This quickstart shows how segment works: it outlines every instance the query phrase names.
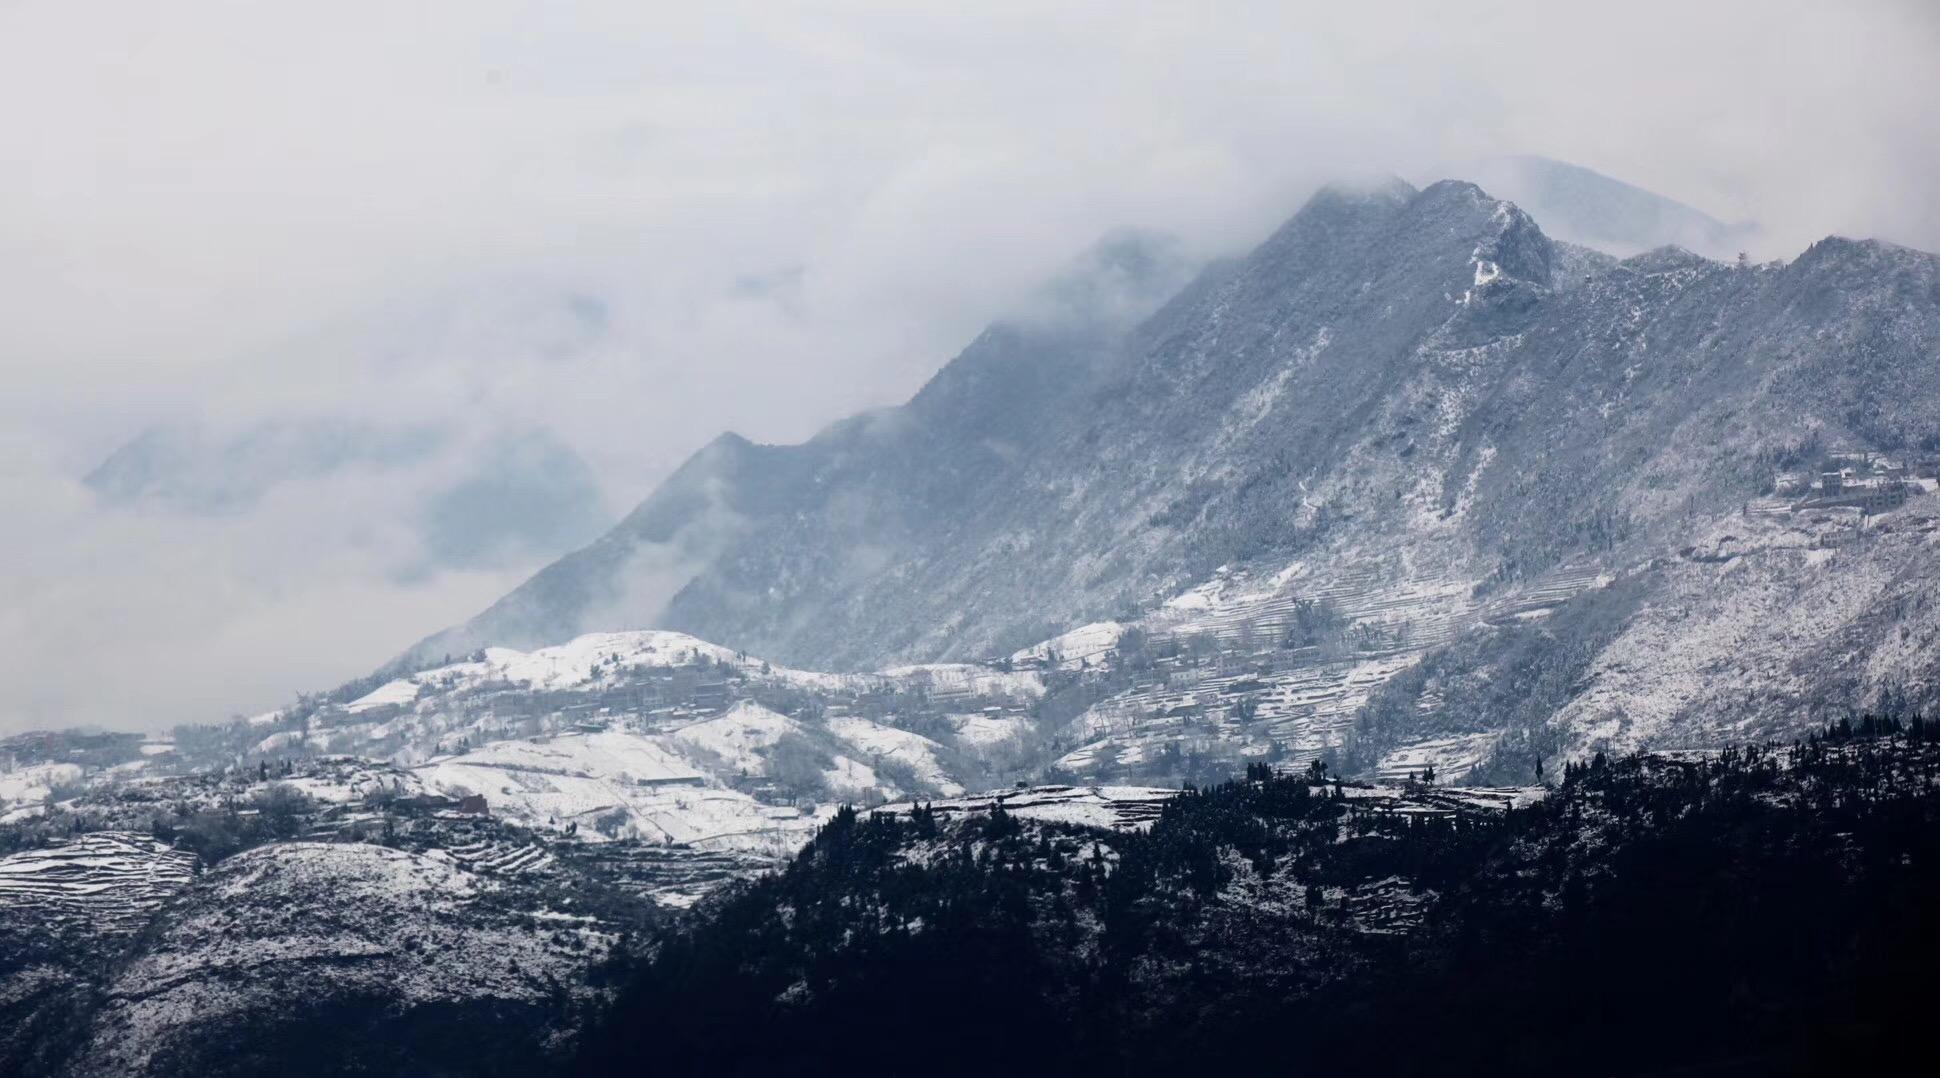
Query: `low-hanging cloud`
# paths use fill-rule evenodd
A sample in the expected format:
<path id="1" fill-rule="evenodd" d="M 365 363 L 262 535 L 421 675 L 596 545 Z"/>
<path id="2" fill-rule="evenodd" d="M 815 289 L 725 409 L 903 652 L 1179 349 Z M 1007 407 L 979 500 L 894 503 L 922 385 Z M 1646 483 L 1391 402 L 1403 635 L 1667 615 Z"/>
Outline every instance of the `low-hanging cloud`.
<path id="1" fill-rule="evenodd" d="M 1425 182 L 1496 154 L 1539 153 L 1585 165 L 1759 229 L 1757 257 L 1785 257 L 1833 231 L 1940 249 L 1938 16 L 1931 3 L 1471 4 L 993 4 L 966 16 L 948 7 L 846 2 L 815 11 L 749 3 L 533 5 L 502 0 L 313 5 L 24 3 L 0 6 L 0 108 L 11 164 L 0 172 L 0 515 L 11 525 L 0 539 L 0 729 L 87 721 L 146 728 L 267 706 L 365 670 L 431 630 L 475 612 L 544 558 L 409 574 L 428 474 L 353 468 L 278 487 L 246 510 L 214 518 L 103 507 L 77 481 L 118 445 L 157 423 L 233 431 L 293 417 L 337 417 L 395 430 L 428 424 L 484 445 L 498 431 L 546 431 L 588 462 L 619 512 L 722 428 L 770 441 L 801 439 L 837 416 L 903 399 L 949 355 L 1109 229 L 1130 225 L 1176 234 L 1196 259 L 1255 241 L 1324 179 L 1391 172 Z"/>

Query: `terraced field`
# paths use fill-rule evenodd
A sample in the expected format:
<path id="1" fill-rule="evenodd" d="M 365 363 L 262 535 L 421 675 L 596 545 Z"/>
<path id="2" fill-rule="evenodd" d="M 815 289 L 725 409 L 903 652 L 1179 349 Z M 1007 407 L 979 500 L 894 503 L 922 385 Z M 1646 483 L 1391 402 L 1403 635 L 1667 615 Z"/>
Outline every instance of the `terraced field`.
<path id="1" fill-rule="evenodd" d="M 543 872 L 554 863 L 554 858 L 545 847 L 536 843 L 514 843 L 478 840 L 448 847 L 445 851 L 460 862 L 480 871 L 503 876 L 514 876 Z"/>
<path id="2" fill-rule="evenodd" d="M 571 844 L 560 848 L 560 854 L 612 881 L 627 891 L 646 896 L 663 907 L 686 908 L 725 884 L 776 867 L 781 860 L 735 849 L 703 849 L 636 841 Z"/>
<path id="3" fill-rule="evenodd" d="M 1432 649 L 1478 627 L 1544 617 L 1574 596 L 1610 582 L 1596 570 L 1566 567 L 1487 600 L 1477 600 L 1466 582 L 1426 580 L 1396 582 L 1372 571 L 1349 572 L 1312 588 L 1219 600 L 1154 619 L 1150 632 L 1215 637 L 1225 658 L 1217 665 L 1166 670 L 1103 703 L 1079 719 L 1072 734 L 1082 745 L 1058 761 L 1065 768 L 1081 774 L 1094 766 L 1104 740 L 1123 749 L 1122 763 L 1138 763 L 1157 745 L 1182 740 L 1205 745 L 1221 743 L 1254 755 L 1277 745 L 1284 766 L 1301 767 L 1344 738 L 1370 693 Z M 1278 648 L 1298 626 L 1302 608 L 1328 610 L 1338 621 L 1327 643 Z M 1236 709 L 1244 701 L 1252 712 L 1242 721 Z M 1394 777 L 1404 776 L 1410 764 L 1400 761 Z"/>
<path id="4" fill-rule="evenodd" d="M 1500 735 L 1493 733 L 1481 733 L 1440 738 L 1419 742 L 1390 753 L 1382 758 L 1375 772 L 1375 777 L 1384 782 L 1402 782 L 1425 773 L 1430 767 L 1442 781 L 1456 781 L 1486 759 Z"/>
<path id="5" fill-rule="evenodd" d="M 1143 830 L 1157 819 L 1166 802 L 1177 795 L 1178 790 L 1123 786 L 1083 786 L 1045 785 L 923 802 L 932 811 L 945 819 L 987 813 L 1001 804 L 1005 811 L 1021 818 L 1118 830 Z M 914 801 L 882 806 L 878 811 L 906 815 L 916 807 Z"/>
<path id="6" fill-rule="evenodd" d="M 83 925 L 99 933 L 129 933 L 145 925 L 156 909 L 190 882 L 194 875 L 195 855 L 173 849 L 146 835 L 127 832 L 99 832 L 82 835 L 61 846 L 22 851 L 0 859 L 0 912 Z"/>

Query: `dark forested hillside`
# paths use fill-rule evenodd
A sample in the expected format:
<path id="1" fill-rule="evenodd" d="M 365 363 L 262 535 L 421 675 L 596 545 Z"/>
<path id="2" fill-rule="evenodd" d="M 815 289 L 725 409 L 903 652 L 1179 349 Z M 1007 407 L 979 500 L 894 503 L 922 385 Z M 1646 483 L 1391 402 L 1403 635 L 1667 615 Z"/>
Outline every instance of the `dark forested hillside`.
<path id="1" fill-rule="evenodd" d="M 953 822 L 928 812 L 838 816 L 787 870 L 749 885 L 663 947 L 591 1040 L 579 1067 L 586 1074 L 1041 1073 L 1068 1066 L 1099 1073 L 1211 1073 L 1237 1065 L 1285 1074 L 1809 1074 L 1849 1068 L 1918 1042 L 1927 997 L 1905 991 L 1940 960 L 1940 936 L 1927 924 L 1940 893 L 1940 745 L 1929 723 L 1865 720 L 1790 746 L 1735 749 L 1704 757 L 1636 756 L 1569 766 L 1545 799 L 1497 809 L 1419 784 L 1399 794 L 1329 782 L 1319 765 L 1297 778 L 1258 768 L 1245 780 L 1183 794 L 1146 834 L 1102 832 L 991 813 Z"/>

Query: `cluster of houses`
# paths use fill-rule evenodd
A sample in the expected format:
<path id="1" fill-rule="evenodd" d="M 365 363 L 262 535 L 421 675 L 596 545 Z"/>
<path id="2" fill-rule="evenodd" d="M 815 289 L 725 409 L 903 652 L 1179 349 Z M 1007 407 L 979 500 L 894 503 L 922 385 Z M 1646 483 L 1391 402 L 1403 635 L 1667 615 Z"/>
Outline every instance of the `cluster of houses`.
<path id="1" fill-rule="evenodd" d="M 393 803 L 396 808 L 432 813 L 449 813 L 460 816 L 489 816 L 489 809 L 485 796 L 478 794 L 470 794 L 455 798 L 433 794 L 422 794 L 399 798 Z"/>
<path id="2" fill-rule="evenodd" d="M 1843 452 L 1828 455 L 1817 475 L 1794 473 L 1780 477 L 1777 492 L 1791 512 L 1844 508 L 1853 508 L 1867 514 L 1882 512 L 1902 506 L 1919 486 L 1914 471 L 1905 465 L 1871 452 Z M 1940 475 L 1940 461 L 1922 461 L 1919 471 Z"/>

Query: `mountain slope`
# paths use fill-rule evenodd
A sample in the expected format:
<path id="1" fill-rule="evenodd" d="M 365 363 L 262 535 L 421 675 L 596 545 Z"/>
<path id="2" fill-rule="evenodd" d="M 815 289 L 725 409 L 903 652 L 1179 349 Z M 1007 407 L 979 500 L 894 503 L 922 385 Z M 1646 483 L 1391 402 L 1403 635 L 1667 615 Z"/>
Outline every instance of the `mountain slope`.
<path id="1" fill-rule="evenodd" d="M 1191 624 L 1182 601 L 1228 572 L 1252 591 L 1194 629 L 1238 634 L 1249 617 L 1285 632 L 1294 606 L 1349 581 L 1365 581 L 1343 600 L 1370 611 L 1414 605 L 1384 676 L 1446 641 L 1491 633 L 1488 618 L 1537 616 L 1597 581 L 1625 580 L 1639 618 L 1674 580 L 1669 558 L 1731 522 L 1787 468 L 1815 468 L 1837 446 L 1914 455 L 1940 442 L 1940 259 L 1881 243 L 1828 238 L 1788 264 L 1733 268 L 1668 247 L 1621 261 L 1549 238 L 1523 210 L 1456 181 L 1416 190 L 1396 181 L 1370 191 L 1326 190 L 1243 260 L 1212 266 L 1152 316 L 1124 333 L 994 327 L 903 408 L 842 422 L 803 446 L 757 446 L 729 435 L 714 443 L 600 542 L 553 565 L 473 622 L 418 649 L 418 662 L 490 641 L 555 638 L 599 625 L 660 624 L 795 665 L 837 670 L 1002 654 L 1088 621 Z M 1883 639 L 1889 624 L 1860 607 L 1798 639 L 1768 642 L 1784 661 L 1806 661 L 1842 632 L 1849 646 Z M 1933 685 L 1931 661 L 1903 653 L 1900 666 L 1848 681 L 1848 705 L 1890 680 Z M 1918 543 L 1858 557 L 1928 560 Z M 1593 655 L 1610 634 L 1559 645 Z"/>
<path id="2" fill-rule="evenodd" d="M 729 433 L 703 448 L 605 536 L 543 570 L 474 620 L 421 642 L 405 655 L 402 666 L 419 666 L 488 645 L 533 647 L 562 642 L 584 631 L 674 625 L 670 601 L 697 608 L 715 605 L 774 619 L 776 598 L 808 592 L 826 596 L 873 580 L 923 551 L 964 512 L 1002 496 L 1008 476 L 1047 447 L 1125 354 L 1119 342 L 1127 327 L 1176 292 L 1195 266 L 1168 237 L 1129 231 L 1111 235 L 1033 298 L 1021 315 L 992 326 L 905 405 L 840 421 L 801 446 L 764 446 Z M 812 633 L 815 609 L 804 603 L 791 632 Z M 770 571 L 788 578 L 750 589 L 741 582 Z"/>
<path id="3" fill-rule="evenodd" d="M 73 1074 L 246 1074 L 270 1065 L 296 1073 L 340 1073 L 411 1066 L 429 1073 L 512 1072 L 541 1066 L 548 1039 L 569 1031 L 574 994 L 585 996 L 584 970 L 612 946 L 612 934 L 575 916 L 547 925 L 544 905 L 528 897 L 523 910 L 495 894 L 507 888 L 444 858 L 365 844 L 298 842 L 265 846 L 228 860 L 171 912 L 109 986 L 87 1043 L 73 1056 Z"/>

